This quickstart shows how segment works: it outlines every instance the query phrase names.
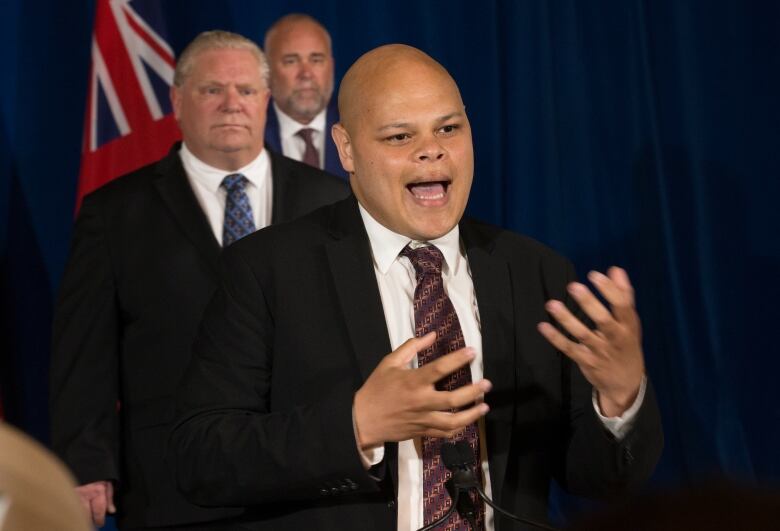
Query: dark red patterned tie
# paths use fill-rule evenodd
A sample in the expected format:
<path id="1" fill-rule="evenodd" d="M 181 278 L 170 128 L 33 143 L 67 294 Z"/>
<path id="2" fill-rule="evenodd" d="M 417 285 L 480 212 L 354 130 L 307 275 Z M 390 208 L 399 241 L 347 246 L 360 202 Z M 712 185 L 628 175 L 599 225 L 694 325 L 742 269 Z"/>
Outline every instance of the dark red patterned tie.
<path id="1" fill-rule="evenodd" d="M 438 338 L 431 347 L 418 353 L 419 366 L 466 346 L 459 320 L 451 301 L 444 289 L 442 275 L 443 254 L 434 246 L 427 246 L 412 250 L 408 245 L 400 254 L 410 260 L 415 269 L 417 284 L 414 295 L 415 333 L 417 338 L 435 330 Z M 452 502 L 445 485 L 451 474 L 440 460 L 440 448 L 445 439 L 428 437 L 423 437 L 424 524 L 428 525 L 442 516 L 449 508 Z M 436 383 L 436 387 L 441 390 L 452 390 L 471 383 L 470 367 L 466 366 Z M 477 424 L 473 422 L 448 442 L 466 440 L 474 453 L 474 463 L 480 463 L 479 434 Z M 470 529 L 468 523 L 455 512 L 438 529 L 449 531 Z M 484 530 L 484 504 L 475 493 L 470 493 L 478 514 L 477 529 Z M 476 469 L 476 475 L 481 479 L 481 469 Z"/>
<path id="2" fill-rule="evenodd" d="M 316 168 L 320 168 L 320 160 L 319 153 L 313 142 L 313 134 L 315 130 L 311 128 L 301 128 L 296 134 L 302 138 L 303 138 L 305 145 L 305 150 L 303 156 L 302 162 Z"/>

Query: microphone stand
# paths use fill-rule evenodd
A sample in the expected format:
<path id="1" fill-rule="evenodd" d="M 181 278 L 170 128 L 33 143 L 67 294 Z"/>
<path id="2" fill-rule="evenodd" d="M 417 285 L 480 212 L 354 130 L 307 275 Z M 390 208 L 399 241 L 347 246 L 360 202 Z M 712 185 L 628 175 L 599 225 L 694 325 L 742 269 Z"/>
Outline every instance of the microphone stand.
<path id="1" fill-rule="evenodd" d="M 481 499 L 499 513 L 515 521 L 541 529 L 549 531 L 560 531 L 556 528 L 515 515 L 501 508 L 488 498 L 481 487 L 475 474 L 471 469 L 475 462 L 468 444 L 463 441 L 455 443 L 443 443 L 441 450 L 441 458 L 446 467 L 452 472 L 452 476 L 448 483 L 452 486 L 451 492 L 452 504 L 448 511 L 438 519 L 417 531 L 431 531 L 437 526 L 446 521 L 456 508 L 462 491 L 466 494 L 471 509 L 459 510 L 461 514 L 469 523 L 472 529 L 476 529 L 473 506 L 468 498 L 468 491 L 473 487 Z"/>

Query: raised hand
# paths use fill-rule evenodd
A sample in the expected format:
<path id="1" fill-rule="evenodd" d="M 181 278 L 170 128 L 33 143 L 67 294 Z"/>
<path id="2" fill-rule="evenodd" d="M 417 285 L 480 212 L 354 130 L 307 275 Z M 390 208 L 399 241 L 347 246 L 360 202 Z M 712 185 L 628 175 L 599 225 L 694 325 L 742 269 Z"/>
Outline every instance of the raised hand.
<path id="1" fill-rule="evenodd" d="M 555 300 L 548 301 L 545 308 L 576 341 L 572 341 L 549 323 L 539 323 L 538 329 L 547 340 L 560 351 L 576 362 L 585 377 L 598 391 L 600 409 L 605 416 L 618 416 L 631 406 L 637 395 L 645 371 L 641 339 L 641 323 L 635 309 L 634 291 L 625 270 L 611 266 L 606 275 L 593 271 L 588 274 L 588 278 L 608 302 L 612 310 L 607 309 L 585 285 L 575 282 L 568 285 L 568 291 L 584 312 L 597 326 L 593 331 L 575 317 L 562 302 Z"/>
<path id="2" fill-rule="evenodd" d="M 363 449 L 373 448 L 390 441 L 400 441 L 422 436 L 441 437 L 450 437 L 488 412 L 487 404 L 479 403 L 462 410 L 457 409 L 474 403 L 490 390 L 491 384 L 487 379 L 450 391 L 440 391 L 435 388 L 435 383 L 470 362 L 474 357 L 474 350 L 467 347 L 451 353 L 416 369 L 410 369 L 409 364 L 416 353 L 432 345 L 436 336 L 434 331 L 422 337 L 410 339 L 383 359 L 355 395 L 354 404 L 355 422 L 359 446 Z"/>

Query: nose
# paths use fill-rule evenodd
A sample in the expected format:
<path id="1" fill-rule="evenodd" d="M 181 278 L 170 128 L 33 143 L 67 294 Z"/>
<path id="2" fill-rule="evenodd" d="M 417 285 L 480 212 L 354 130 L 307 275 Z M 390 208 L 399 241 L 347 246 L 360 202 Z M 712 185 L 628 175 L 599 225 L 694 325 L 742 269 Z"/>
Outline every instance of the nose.
<path id="1" fill-rule="evenodd" d="M 240 106 L 239 99 L 240 96 L 236 87 L 229 86 L 224 93 L 224 97 L 221 108 L 225 112 L 233 112 L 239 110 Z"/>
<path id="2" fill-rule="evenodd" d="M 300 62 L 300 66 L 298 72 L 298 77 L 302 79 L 309 79 L 313 77 L 311 66 L 306 60 Z"/>
<path id="3" fill-rule="evenodd" d="M 432 135 L 426 137 L 419 147 L 414 157 L 420 162 L 433 162 L 441 160 L 446 156 L 446 151 L 436 137 Z"/>

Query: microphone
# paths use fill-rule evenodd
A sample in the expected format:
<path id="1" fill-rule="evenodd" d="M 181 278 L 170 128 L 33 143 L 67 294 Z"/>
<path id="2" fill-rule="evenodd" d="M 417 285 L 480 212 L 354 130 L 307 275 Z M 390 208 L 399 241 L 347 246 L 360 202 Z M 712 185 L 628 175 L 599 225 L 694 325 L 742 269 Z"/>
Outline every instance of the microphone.
<path id="1" fill-rule="evenodd" d="M 471 449 L 466 441 L 459 441 L 455 443 L 442 443 L 441 458 L 443 463 L 452 473 L 451 481 L 455 490 L 456 498 L 467 499 L 471 502 L 468 495 L 461 497 L 457 496 L 462 491 L 466 494 L 471 488 L 475 489 L 480 498 L 498 512 L 513 520 L 541 529 L 552 531 L 558 531 L 557 528 L 515 515 L 501 508 L 488 498 L 482 489 L 479 481 L 472 468 L 475 464 Z M 432 526 L 437 525 L 452 512 L 452 507 L 445 516 L 435 522 Z M 453 507 L 457 506 L 457 499 L 453 498 Z M 434 528 L 430 526 L 425 530 Z M 463 515 L 459 507 L 459 512 Z M 474 523 L 471 528 L 474 529 Z"/>
<path id="2" fill-rule="evenodd" d="M 440 517 L 417 531 L 430 531 L 447 521 L 453 512 L 457 509 L 462 518 L 469 522 L 471 530 L 476 530 L 477 511 L 468 493 L 469 489 L 475 487 L 472 483 L 476 481 L 474 475 L 467 472 L 468 461 L 464 461 L 455 445 L 451 443 L 443 443 L 440 452 L 443 464 L 452 472 L 452 477 L 445 483 L 452 502 L 450 508 Z M 466 494 L 461 497 L 461 490 Z M 457 474 L 458 479 L 454 480 Z"/>

